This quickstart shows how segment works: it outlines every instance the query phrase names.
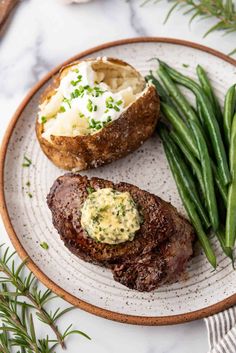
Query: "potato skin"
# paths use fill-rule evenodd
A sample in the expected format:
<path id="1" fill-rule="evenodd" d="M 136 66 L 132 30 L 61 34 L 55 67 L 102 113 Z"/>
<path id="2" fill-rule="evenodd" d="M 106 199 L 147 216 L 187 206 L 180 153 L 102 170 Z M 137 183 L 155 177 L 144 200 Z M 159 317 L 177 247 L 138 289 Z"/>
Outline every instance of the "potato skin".
<path id="1" fill-rule="evenodd" d="M 125 156 L 135 150 L 146 140 L 151 136 L 155 129 L 158 120 L 160 108 L 160 103 L 158 95 L 154 86 L 149 86 L 144 93 L 123 112 L 118 119 L 112 122 L 100 131 L 92 135 L 77 136 L 73 137 L 65 136 L 51 136 L 51 143 L 42 137 L 43 129 L 43 124 L 39 123 L 37 118 L 36 125 L 36 134 L 41 147 L 46 156 L 58 167 L 67 170 L 76 170 L 78 171 L 97 167 L 111 162 Z M 55 77 L 52 86 L 46 89 L 41 99 L 41 102 L 50 97 L 54 94 L 54 89 L 58 86 L 60 79 L 60 75 Z M 129 65 L 119 60 L 108 58 L 112 62 L 124 65 Z M 64 68 L 60 72 L 65 73 Z"/>

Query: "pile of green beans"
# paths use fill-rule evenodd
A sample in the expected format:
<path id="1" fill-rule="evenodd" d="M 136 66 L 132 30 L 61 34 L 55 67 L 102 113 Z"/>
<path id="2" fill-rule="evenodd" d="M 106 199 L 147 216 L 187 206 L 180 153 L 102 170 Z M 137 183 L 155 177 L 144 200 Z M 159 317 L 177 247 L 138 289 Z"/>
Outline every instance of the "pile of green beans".
<path id="1" fill-rule="evenodd" d="M 182 74 L 159 59 L 159 65 L 157 72 L 159 79 L 151 72 L 146 78 L 154 84 L 160 96 L 162 117 L 168 121 L 168 125 L 159 123 L 159 133 L 162 140 L 168 162 L 177 186 L 179 194 L 190 220 L 194 227 L 200 243 L 210 264 L 215 268 L 217 264 L 216 258 L 208 236 L 212 231 L 218 240 L 224 253 L 233 261 L 233 250 L 236 238 L 236 84 L 231 86 L 227 92 L 225 97 L 223 110 L 222 110 L 207 74 L 203 67 L 198 65 L 196 70 L 198 82 Z M 196 98 L 196 108 L 192 106 L 177 85 L 181 85 L 193 92 Z"/>
<path id="2" fill-rule="evenodd" d="M 160 130 L 160 134 L 163 141 L 165 152 L 173 175 L 176 183 L 179 194 L 186 209 L 190 219 L 195 228 L 200 243 L 205 253 L 208 260 L 215 269 L 217 264 L 216 261 L 216 257 L 213 250 L 209 240 L 202 227 L 200 219 L 196 210 L 196 206 L 189 196 L 188 191 L 188 186 L 184 183 L 182 178 L 179 172 L 179 163 L 180 161 L 176 156 L 171 149 L 171 141 L 168 137 L 168 134 L 163 127 Z"/>
<path id="3" fill-rule="evenodd" d="M 184 86 L 192 91 L 195 95 L 201 108 L 202 113 L 209 136 L 211 142 L 213 147 L 214 152 L 221 178 L 224 184 L 227 185 L 230 183 L 230 174 L 227 159 L 226 151 L 223 142 L 223 140 L 218 122 L 215 116 L 213 108 L 211 103 L 209 99 L 201 87 L 193 80 L 183 75 L 163 62 L 160 62 L 160 67 L 158 72 L 165 70 L 165 75 L 170 77 L 173 81 L 179 84 Z"/>

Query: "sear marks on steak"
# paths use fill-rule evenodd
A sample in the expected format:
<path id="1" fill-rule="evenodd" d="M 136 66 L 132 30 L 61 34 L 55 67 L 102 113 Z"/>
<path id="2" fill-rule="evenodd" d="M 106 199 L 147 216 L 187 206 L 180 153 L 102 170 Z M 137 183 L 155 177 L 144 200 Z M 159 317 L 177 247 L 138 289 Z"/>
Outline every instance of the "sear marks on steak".
<path id="1" fill-rule="evenodd" d="M 156 196 L 140 189 L 133 185 L 123 182 L 115 184 L 110 181 L 97 178 L 89 178 L 77 174 L 69 173 L 58 178 L 54 183 L 47 198 L 47 202 L 52 214 L 53 225 L 57 230 L 68 249 L 83 260 L 111 269 L 115 280 L 130 288 L 142 291 L 150 291 L 171 280 L 177 280 L 179 275 L 185 268 L 188 260 L 192 255 L 193 251 L 192 246 L 194 238 L 194 230 L 188 221 L 179 215 L 175 207 Z M 112 188 L 121 192 L 128 191 L 131 195 L 143 217 L 143 221 L 133 240 L 115 245 L 111 245 L 97 242 L 87 235 L 81 226 L 81 208 L 88 195 L 88 186 L 97 190 L 103 188 Z"/>
<path id="2" fill-rule="evenodd" d="M 128 260 L 123 263 L 115 265 L 113 268 L 113 275 L 115 280 L 130 288 L 142 291 L 150 291 L 155 289 L 165 283 L 177 280 L 179 275 L 185 270 L 188 259 L 192 256 L 193 252 L 192 245 L 194 235 L 192 230 L 185 228 L 184 232 L 179 231 L 165 242 L 163 242 L 157 247 L 151 250 L 150 253 L 142 254 L 132 259 Z"/>

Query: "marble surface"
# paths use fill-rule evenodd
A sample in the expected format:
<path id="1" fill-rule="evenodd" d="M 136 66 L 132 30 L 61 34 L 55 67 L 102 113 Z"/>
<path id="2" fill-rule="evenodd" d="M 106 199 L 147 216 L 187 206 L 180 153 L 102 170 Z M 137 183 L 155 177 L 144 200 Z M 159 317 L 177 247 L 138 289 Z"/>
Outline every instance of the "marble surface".
<path id="1" fill-rule="evenodd" d="M 236 35 L 221 37 L 220 33 L 216 33 L 204 39 L 201 37 L 211 23 L 202 21 L 200 26 L 194 23 L 190 29 L 188 25 L 188 19 L 177 13 L 163 26 L 163 20 L 169 6 L 164 0 L 159 6 L 151 3 L 143 7 L 139 7 L 143 0 L 95 0 L 90 3 L 78 5 L 64 5 L 58 0 L 23 0 L 17 9 L 6 32 L 0 40 L 0 70 L 1 76 L 0 99 L 1 112 L 0 127 L 0 139 L 1 139 L 12 114 L 27 92 L 45 73 L 59 63 L 81 51 L 104 42 L 130 37 L 141 36 L 161 36 L 181 38 L 201 43 L 227 53 L 231 50 L 233 45 L 236 41 Z M 207 336 L 203 321 L 168 327 L 142 327 L 126 325 L 105 320 L 79 310 L 73 310 L 63 321 L 63 325 L 72 322 L 91 336 L 92 340 L 88 341 L 83 338 L 77 337 L 72 338 L 68 344 L 68 352 L 73 353 L 81 352 L 92 353 L 117 353 L 121 351 L 132 353 L 188 353 L 205 353 L 207 349 Z M 1 241 L 10 244 L 2 223 L 0 223 Z M 59 301 L 62 307 L 67 306 L 65 302 Z M 44 330 L 39 324 L 39 331 Z"/>

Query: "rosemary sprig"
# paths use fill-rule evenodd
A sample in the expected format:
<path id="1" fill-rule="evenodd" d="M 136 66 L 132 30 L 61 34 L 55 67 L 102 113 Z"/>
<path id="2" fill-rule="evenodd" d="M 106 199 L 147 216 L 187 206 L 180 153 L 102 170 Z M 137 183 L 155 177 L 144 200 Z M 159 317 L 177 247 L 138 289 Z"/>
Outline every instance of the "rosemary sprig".
<path id="1" fill-rule="evenodd" d="M 172 5 L 165 19 L 164 24 L 168 20 L 171 14 L 176 10 L 183 10 L 183 15 L 193 14 L 190 18 L 190 24 L 195 18 L 200 17 L 204 19 L 211 18 L 216 19 L 216 23 L 204 34 L 204 38 L 212 32 L 220 30 L 227 34 L 231 33 L 236 32 L 236 11 L 235 6 L 233 0 L 168 0 Z M 236 53 L 236 48 L 229 54 L 231 55 Z M 144 4 L 151 1 L 150 0 L 146 0 Z M 160 1 L 154 1 L 155 3 Z"/>
<path id="2" fill-rule="evenodd" d="M 61 334 L 57 324 L 57 320 L 74 307 L 70 307 L 63 310 L 57 308 L 54 312 L 46 310 L 46 304 L 55 298 L 50 290 L 39 290 L 36 279 L 31 272 L 25 276 L 24 271 L 27 260 L 23 261 L 17 268 L 14 259 L 15 252 L 9 254 L 9 247 L 0 256 L 0 312 L 0 316 L 2 324 L 0 327 L 0 353 L 12 353 L 12 346 L 22 347 L 19 353 L 53 353 L 56 345 L 58 344 L 65 349 L 65 341 L 67 337 L 73 334 L 79 334 L 89 338 L 86 334 L 78 330 L 73 330 L 71 325 Z M 50 340 L 48 336 L 42 339 L 37 338 L 34 324 L 33 313 L 36 312 L 36 318 L 50 327 L 56 337 Z M 0 247 L 2 249 L 2 244 Z"/>
<path id="3" fill-rule="evenodd" d="M 5 326 L 3 323 L 3 330 L 0 334 L 0 353 L 12 353 L 10 352 L 9 339 L 8 332 L 4 330 Z"/>

